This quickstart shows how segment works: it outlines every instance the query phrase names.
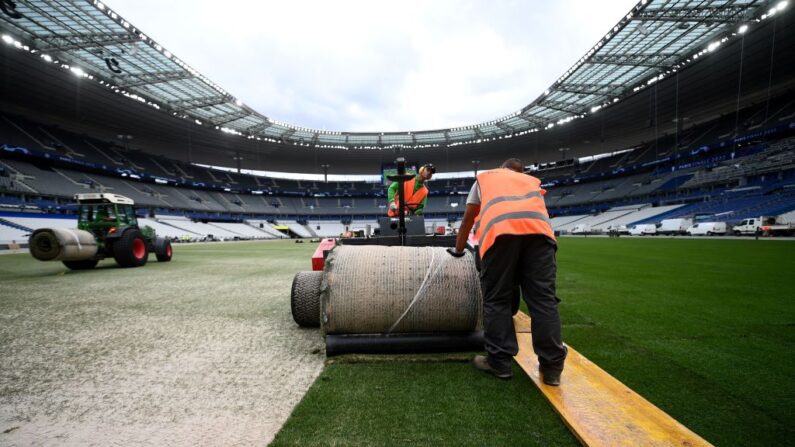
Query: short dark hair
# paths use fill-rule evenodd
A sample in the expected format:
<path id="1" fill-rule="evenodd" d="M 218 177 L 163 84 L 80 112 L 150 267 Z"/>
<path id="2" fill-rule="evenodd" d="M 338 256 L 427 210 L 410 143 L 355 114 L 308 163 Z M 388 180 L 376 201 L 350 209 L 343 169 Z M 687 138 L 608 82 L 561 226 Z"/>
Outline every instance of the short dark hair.
<path id="1" fill-rule="evenodd" d="M 511 158 L 502 163 L 501 168 L 506 168 L 512 170 L 516 172 L 523 173 L 524 169 L 524 166 L 521 160 L 517 158 Z"/>

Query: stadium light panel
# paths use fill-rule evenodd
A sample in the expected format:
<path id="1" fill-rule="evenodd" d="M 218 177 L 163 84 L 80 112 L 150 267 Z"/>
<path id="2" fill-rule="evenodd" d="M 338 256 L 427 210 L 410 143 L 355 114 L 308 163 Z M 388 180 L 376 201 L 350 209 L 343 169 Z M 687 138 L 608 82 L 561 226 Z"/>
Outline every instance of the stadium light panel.
<path id="1" fill-rule="evenodd" d="M 776 9 L 779 11 L 783 11 L 788 5 L 788 1 L 784 0 L 777 4 Z"/>
<path id="2" fill-rule="evenodd" d="M 738 32 L 741 34 L 744 34 L 748 29 L 748 25 L 743 25 L 739 28 Z"/>

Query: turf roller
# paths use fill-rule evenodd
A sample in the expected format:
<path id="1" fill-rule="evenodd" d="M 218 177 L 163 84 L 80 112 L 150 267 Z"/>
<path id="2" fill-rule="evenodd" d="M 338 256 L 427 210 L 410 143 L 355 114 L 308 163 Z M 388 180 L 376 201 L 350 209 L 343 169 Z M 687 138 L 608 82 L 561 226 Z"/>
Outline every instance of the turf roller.
<path id="1" fill-rule="evenodd" d="M 94 235 L 86 231 L 77 229 L 68 229 L 49 228 L 45 229 L 38 229 L 33 232 L 29 239 L 29 249 L 32 256 L 37 259 L 43 261 L 61 260 L 64 261 L 76 261 L 92 259 L 96 254 L 98 249 Z"/>
<path id="2" fill-rule="evenodd" d="M 481 350 L 484 344 L 480 327 L 482 299 L 474 257 L 453 258 L 441 247 L 423 247 L 349 246 L 342 245 L 334 248 L 327 257 L 321 278 L 303 273 L 296 275 L 293 286 L 292 306 L 295 320 L 302 326 L 314 326 L 316 321 L 308 321 L 302 309 L 313 309 L 313 300 L 319 300 L 317 319 L 326 338 L 327 355 L 359 353 L 437 352 L 444 351 Z M 312 293 L 312 284 L 319 281 L 320 286 L 316 293 Z"/>

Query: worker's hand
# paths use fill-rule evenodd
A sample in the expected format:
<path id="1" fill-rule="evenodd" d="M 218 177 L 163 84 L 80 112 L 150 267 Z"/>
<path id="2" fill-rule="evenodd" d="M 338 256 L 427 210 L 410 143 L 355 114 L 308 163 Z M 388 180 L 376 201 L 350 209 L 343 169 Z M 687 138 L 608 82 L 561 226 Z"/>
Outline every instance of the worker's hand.
<path id="1" fill-rule="evenodd" d="M 393 211 L 397 210 L 397 206 L 393 201 L 389 206 L 389 210 Z"/>
<path id="2" fill-rule="evenodd" d="M 450 247 L 452 248 L 447 248 L 447 252 L 454 257 L 458 258 L 463 257 L 466 253 L 466 251 L 463 251 L 459 252 L 455 250 L 457 249 Z"/>

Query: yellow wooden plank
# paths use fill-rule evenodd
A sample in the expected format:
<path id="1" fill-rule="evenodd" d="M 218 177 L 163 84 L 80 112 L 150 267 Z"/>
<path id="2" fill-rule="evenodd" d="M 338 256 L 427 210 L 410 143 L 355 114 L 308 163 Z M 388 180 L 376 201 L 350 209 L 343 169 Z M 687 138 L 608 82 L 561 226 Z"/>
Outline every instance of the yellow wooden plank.
<path id="1" fill-rule="evenodd" d="M 569 346 L 568 356 L 559 387 L 547 386 L 540 381 L 537 358 L 532 347 L 532 333 L 516 331 L 520 350 L 514 358 L 553 406 L 575 435 L 585 446 L 711 446 L 708 442 L 610 375 Z M 514 324 L 520 328 L 527 327 L 530 318 L 521 312 L 514 317 Z"/>
<path id="2" fill-rule="evenodd" d="M 515 331 L 517 333 L 531 333 L 531 321 L 529 317 L 522 312 L 518 312 L 513 318 Z"/>

